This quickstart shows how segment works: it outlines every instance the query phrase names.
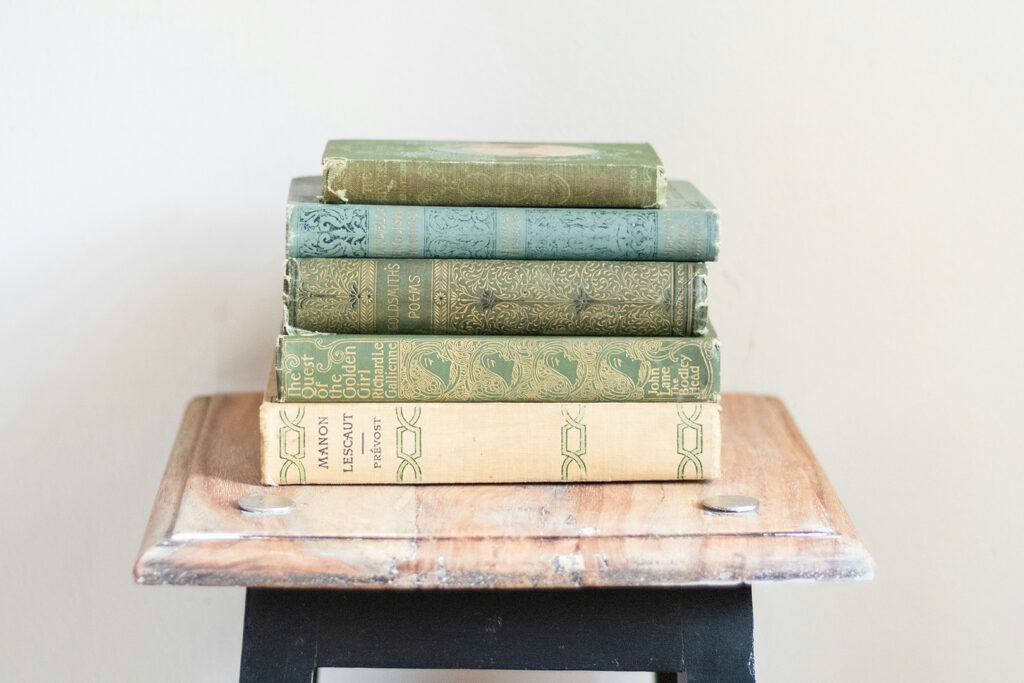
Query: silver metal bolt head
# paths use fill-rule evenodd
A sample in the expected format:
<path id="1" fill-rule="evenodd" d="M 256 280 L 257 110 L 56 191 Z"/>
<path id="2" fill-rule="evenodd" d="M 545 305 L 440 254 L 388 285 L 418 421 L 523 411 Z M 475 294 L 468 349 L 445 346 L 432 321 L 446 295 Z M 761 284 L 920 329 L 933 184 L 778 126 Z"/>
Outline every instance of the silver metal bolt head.
<path id="1" fill-rule="evenodd" d="M 294 510 L 295 504 L 293 500 L 284 496 L 274 495 L 256 494 L 254 495 L 246 496 L 238 500 L 238 507 L 243 511 L 248 513 L 265 515 L 274 514 L 286 514 Z"/>
<path id="2" fill-rule="evenodd" d="M 702 505 L 705 509 L 713 512 L 732 513 L 732 514 L 757 512 L 761 502 L 756 498 L 743 495 L 723 494 L 707 497 L 702 500 Z"/>

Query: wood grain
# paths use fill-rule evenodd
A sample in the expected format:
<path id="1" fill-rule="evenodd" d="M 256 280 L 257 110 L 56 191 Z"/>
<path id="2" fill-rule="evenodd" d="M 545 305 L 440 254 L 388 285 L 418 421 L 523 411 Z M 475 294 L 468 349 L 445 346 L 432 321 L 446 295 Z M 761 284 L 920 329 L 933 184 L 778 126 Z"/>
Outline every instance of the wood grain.
<path id="1" fill-rule="evenodd" d="M 134 573 L 139 583 L 268 586 L 431 588 L 714 585 L 774 580 L 870 578 L 873 566 L 840 502 L 781 401 L 773 397 L 735 394 L 723 397 L 723 477 L 712 482 L 439 486 L 284 486 L 268 490 L 295 499 L 296 509 L 286 516 L 256 516 L 240 512 L 236 501 L 247 494 L 269 492 L 259 482 L 258 393 L 217 395 L 194 400 L 188 408 L 160 489 Z M 716 493 L 741 493 L 761 499 L 761 511 L 750 515 L 712 514 L 701 509 L 700 500 Z"/>

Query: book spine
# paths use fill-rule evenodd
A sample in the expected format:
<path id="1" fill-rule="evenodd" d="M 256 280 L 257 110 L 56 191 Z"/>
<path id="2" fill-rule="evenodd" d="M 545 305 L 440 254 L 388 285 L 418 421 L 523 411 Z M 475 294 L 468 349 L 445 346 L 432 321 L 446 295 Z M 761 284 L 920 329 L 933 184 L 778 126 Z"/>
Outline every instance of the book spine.
<path id="1" fill-rule="evenodd" d="M 353 403 L 267 403 L 261 405 L 262 467 L 263 481 L 268 484 L 342 484 L 487 483 L 709 479 L 719 476 L 721 443 L 720 406 L 714 403 Z"/>
<path id="2" fill-rule="evenodd" d="M 569 159 L 542 164 L 469 160 L 453 161 L 405 159 L 372 160 L 331 157 L 324 160 L 323 177 L 323 202 L 332 203 L 460 206 L 569 207 L 614 208 L 653 208 L 664 203 L 667 182 L 663 167 L 655 164 L 590 164 Z"/>
<path id="3" fill-rule="evenodd" d="M 698 209 L 540 209 L 530 208 L 382 206 L 326 204 L 299 202 L 288 205 L 286 241 L 288 257 L 325 258 L 346 257 L 369 258 L 423 258 L 585 260 L 715 261 L 718 256 L 718 225 L 716 212 Z"/>
<path id="4" fill-rule="evenodd" d="M 646 262 L 377 259 L 288 259 L 286 266 L 286 323 L 291 329 L 327 333 L 546 335 L 688 336 L 704 334 L 707 324 L 706 266 L 701 263 Z"/>
<path id="5" fill-rule="evenodd" d="M 331 402 L 482 401 L 574 402 L 623 401 L 717 401 L 719 397 L 720 350 L 717 338 L 711 333 L 702 337 L 561 337 L 381 335 L 279 335 L 276 363 L 279 396 L 285 401 Z"/>

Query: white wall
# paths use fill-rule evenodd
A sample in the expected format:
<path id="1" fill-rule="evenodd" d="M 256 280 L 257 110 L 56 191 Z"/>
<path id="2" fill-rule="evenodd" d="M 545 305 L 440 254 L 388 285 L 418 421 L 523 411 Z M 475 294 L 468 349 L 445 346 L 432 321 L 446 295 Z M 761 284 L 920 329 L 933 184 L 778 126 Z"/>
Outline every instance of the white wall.
<path id="1" fill-rule="evenodd" d="M 239 589 L 142 588 L 132 584 L 130 569 L 184 403 L 193 394 L 261 387 L 278 321 L 284 197 L 290 176 L 317 172 L 322 144 L 329 136 L 651 141 L 673 176 L 692 179 L 722 210 L 723 260 L 714 269 L 712 310 L 724 343 L 725 389 L 776 393 L 786 400 L 878 562 L 878 577 L 871 583 L 768 585 L 755 588 L 757 670 L 761 681 L 1009 680 L 1019 674 L 1021 532 L 1021 258 L 1024 245 L 1024 89 L 1021 82 L 1023 14 L 1018 3 L 874 2 L 825 3 L 341 2 L 317 3 L 167 3 L 6 3 L 0 13 L 0 275 L 4 290 L 2 454 L 7 483 L 0 498 L 0 679 L 53 681 L 225 681 L 237 676 L 243 594 Z"/>

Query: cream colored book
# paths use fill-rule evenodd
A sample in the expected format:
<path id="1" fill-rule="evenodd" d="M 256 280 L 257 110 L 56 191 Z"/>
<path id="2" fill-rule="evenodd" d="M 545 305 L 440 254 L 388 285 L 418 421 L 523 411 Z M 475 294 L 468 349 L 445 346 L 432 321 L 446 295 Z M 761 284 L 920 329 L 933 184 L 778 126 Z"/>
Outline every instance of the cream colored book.
<path id="1" fill-rule="evenodd" d="M 721 443 L 720 407 L 718 403 L 627 402 L 623 403 L 310 403 L 277 401 L 276 382 L 271 381 L 260 409 L 263 481 L 268 484 L 412 484 L 649 481 L 712 479 L 719 476 Z"/>

